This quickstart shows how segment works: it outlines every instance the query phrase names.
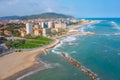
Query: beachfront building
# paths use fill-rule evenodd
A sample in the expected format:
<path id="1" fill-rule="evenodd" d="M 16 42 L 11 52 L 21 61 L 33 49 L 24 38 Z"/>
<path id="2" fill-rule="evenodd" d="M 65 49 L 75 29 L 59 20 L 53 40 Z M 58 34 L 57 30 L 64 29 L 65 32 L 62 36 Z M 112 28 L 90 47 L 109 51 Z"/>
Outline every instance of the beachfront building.
<path id="1" fill-rule="evenodd" d="M 53 29 L 52 27 L 52 32 L 56 32 L 54 31 L 58 32 L 63 31 L 61 30 L 66 29 L 66 24 L 64 23 L 56 23 L 54 27 Z"/>
<path id="2" fill-rule="evenodd" d="M 46 37 L 50 34 L 51 34 L 51 29 L 49 28 L 43 28 L 42 34 L 45 38 Z"/>
<path id="3" fill-rule="evenodd" d="M 39 32 L 39 25 L 35 25 L 33 29 L 34 30 L 34 34 L 35 36 L 39 36 L 40 35 Z"/>
<path id="4" fill-rule="evenodd" d="M 66 23 L 63 21 L 56 21 L 58 20 L 54 21 L 50 21 L 46 20 L 47 21 L 39 21 L 35 22 L 37 21 L 34 22 L 34 21 L 31 23 L 27 23 L 26 26 L 26 33 L 25 31 L 21 31 L 21 35 L 22 37 L 26 35 L 27 34 L 31 34 L 37 36 L 42 36 L 47 37 L 49 34 L 63 31 L 65 28 L 66 30 Z"/>
<path id="5" fill-rule="evenodd" d="M 24 37 L 26 34 L 26 30 L 25 29 L 21 29 L 20 32 L 22 37 Z"/>
<path id="6" fill-rule="evenodd" d="M 65 29 L 66 28 L 66 24 L 64 23 L 56 23 L 55 26 L 55 28 L 61 28 Z"/>
<path id="7" fill-rule="evenodd" d="M 42 35 L 42 27 L 41 29 L 40 25 L 35 25 L 33 29 L 34 30 L 34 34 L 35 36 L 39 36 Z"/>
<path id="8" fill-rule="evenodd" d="M 33 34 L 33 24 L 31 23 L 27 23 L 26 26 L 26 33 L 29 34 Z"/>
<path id="9" fill-rule="evenodd" d="M 43 29 L 45 27 L 45 23 L 43 22 L 40 23 L 40 24 Z"/>
<path id="10" fill-rule="evenodd" d="M 53 23 L 51 22 L 46 23 L 48 24 L 48 28 L 52 28 L 53 27 Z"/>

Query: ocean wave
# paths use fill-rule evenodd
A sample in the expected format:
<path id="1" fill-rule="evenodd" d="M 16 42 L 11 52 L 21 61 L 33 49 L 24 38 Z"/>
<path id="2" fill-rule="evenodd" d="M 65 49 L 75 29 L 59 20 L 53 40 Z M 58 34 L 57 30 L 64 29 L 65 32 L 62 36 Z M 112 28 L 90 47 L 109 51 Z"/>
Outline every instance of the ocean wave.
<path id="1" fill-rule="evenodd" d="M 117 54 L 120 56 L 120 53 Z"/>
<path id="2" fill-rule="evenodd" d="M 57 48 L 62 46 L 64 44 L 62 43 L 64 42 L 60 41 L 61 42 L 52 49 L 57 49 Z"/>
<path id="3" fill-rule="evenodd" d="M 39 69 L 32 71 L 22 76 L 17 78 L 16 80 L 22 80 L 24 78 L 34 74 L 39 71 L 41 70 Z M 47 64 L 41 61 L 44 65 L 46 69 L 50 68 L 54 68 L 49 64 Z"/>
<path id="4" fill-rule="evenodd" d="M 102 22 L 104 20 L 96 20 L 94 23 L 90 24 L 87 25 L 78 29 L 78 30 L 82 32 L 87 32 L 84 30 L 89 29 L 94 29 L 95 28 L 95 24 L 98 24 Z"/>
<path id="5" fill-rule="evenodd" d="M 98 34 L 96 35 L 107 36 L 119 36 L 120 34 L 120 32 L 115 32 L 117 33 L 113 33 L 103 34 Z"/>
<path id="6" fill-rule="evenodd" d="M 57 67 L 63 66 L 59 63 L 54 63 L 54 66 L 59 66 Z"/>
<path id="7" fill-rule="evenodd" d="M 107 21 L 105 20 L 98 20 L 94 23 L 92 24 L 98 24 L 104 21 Z"/>
<path id="8" fill-rule="evenodd" d="M 61 40 L 64 42 L 71 42 L 77 40 L 76 36 L 69 36 L 64 38 Z"/>
<path id="9" fill-rule="evenodd" d="M 95 22 L 94 24 L 90 24 L 86 26 L 79 28 L 78 30 L 82 32 L 86 32 L 86 29 L 94 29 L 96 27 L 94 26 Z"/>
<path id="10" fill-rule="evenodd" d="M 71 46 L 76 44 L 72 42 L 68 42 L 67 45 Z"/>
<path id="11" fill-rule="evenodd" d="M 51 53 L 60 54 L 60 52 L 54 49 L 50 50 L 53 52 Z"/>
<path id="12" fill-rule="evenodd" d="M 76 53 L 76 51 L 72 51 L 71 53 Z"/>
<path id="13" fill-rule="evenodd" d="M 85 27 L 83 27 L 81 28 L 77 29 L 82 32 L 85 32 Z"/>
<path id="14" fill-rule="evenodd" d="M 111 20 L 112 27 L 113 25 L 115 29 L 120 30 L 120 24 L 119 26 L 116 22 L 112 21 Z"/>
<path id="15" fill-rule="evenodd" d="M 98 34 L 96 35 L 103 36 L 110 36 L 114 34 Z"/>
<path id="16" fill-rule="evenodd" d="M 114 35 L 120 35 L 120 33 L 114 33 Z"/>
<path id="17" fill-rule="evenodd" d="M 35 73 L 36 72 L 38 71 L 32 71 L 16 79 L 17 80 L 22 80 L 22 79 Z"/>

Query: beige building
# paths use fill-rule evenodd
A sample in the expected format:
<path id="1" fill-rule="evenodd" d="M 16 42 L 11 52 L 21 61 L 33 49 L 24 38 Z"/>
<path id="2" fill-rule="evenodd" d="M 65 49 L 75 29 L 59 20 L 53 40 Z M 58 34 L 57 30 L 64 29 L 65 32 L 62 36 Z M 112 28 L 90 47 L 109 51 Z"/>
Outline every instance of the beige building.
<path id="1" fill-rule="evenodd" d="M 33 31 L 34 29 L 34 35 L 36 36 L 40 36 L 42 33 L 42 28 L 40 28 L 40 25 L 34 25 Z"/>
<path id="2" fill-rule="evenodd" d="M 66 28 L 66 24 L 64 23 L 59 23 L 61 24 L 56 23 L 55 26 L 55 28 L 61 28 L 65 29 Z"/>
<path id="3" fill-rule="evenodd" d="M 21 31 L 21 35 L 23 38 L 26 34 L 26 31 Z"/>
<path id="4" fill-rule="evenodd" d="M 64 29 L 66 29 L 66 24 L 62 23 L 58 24 L 59 23 L 55 24 L 55 28 L 52 28 L 52 32 L 57 31 L 55 32 L 59 32 L 63 30 Z"/>
<path id="5" fill-rule="evenodd" d="M 46 37 L 50 34 L 51 34 L 51 29 L 49 28 L 43 28 L 42 34 L 45 38 Z"/>
<path id="6" fill-rule="evenodd" d="M 24 28 L 22 28 L 18 31 L 20 32 L 22 37 L 24 37 L 26 34 L 26 29 Z"/>
<path id="7" fill-rule="evenodd" d="M 42 35 L 42 28 L 38 28 L 34 27 L 33 30 L 34 30 L 34 34 L 35 36 L 39 36 Z"/>

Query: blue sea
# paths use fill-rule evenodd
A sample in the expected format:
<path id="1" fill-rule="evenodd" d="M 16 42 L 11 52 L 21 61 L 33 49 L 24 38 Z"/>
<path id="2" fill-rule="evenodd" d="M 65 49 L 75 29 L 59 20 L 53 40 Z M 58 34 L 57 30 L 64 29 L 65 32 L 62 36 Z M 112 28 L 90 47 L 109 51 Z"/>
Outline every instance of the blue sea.
<path id="1" fill-rule="evenodd" d="M 93 35 L 75 35 L 66 37 L 61 39 L 62 41 L 62 43 L 58 45 L 54 48 L 50 50 L 48 55 L 39 55 L 40 59 L 47 63 L 51 63 L 53 66 L 53 68 L 47 69 L 36 73 L 23 79 L 24 80 L 91 80 L 90 77 L 89 77 L 78 69 L 79 68 L 74 67 L 71 63 L 67 62 L 60 54 L 62 52 L 64 52 L 79 62 L 85 67 L 91 71 L 98 76 L 100 80 L 120 80 L 120 19 L 112 18 L 114 19 L 109 18 L 108 20 L 107 18 L 101 19 L 103 18 L 98 19 L 94 18 L 95 19 L 90 18 L 87 20 L 98 20 L 96 23 L 84 26 L 84 27 L 77 29 L 81 31 L 94 32 L 97 34 Z"/>

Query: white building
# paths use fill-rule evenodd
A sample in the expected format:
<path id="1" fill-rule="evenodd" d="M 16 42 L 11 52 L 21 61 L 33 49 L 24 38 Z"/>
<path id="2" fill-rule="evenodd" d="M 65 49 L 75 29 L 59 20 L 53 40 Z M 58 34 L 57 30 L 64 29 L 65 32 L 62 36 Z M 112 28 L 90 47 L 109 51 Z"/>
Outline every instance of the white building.
<path id="1" fill-rule="evenodd" d="M 52 28 L 53 27 L 52 22 L 48 22 L 48 28 Z"/>
<path id="2" fill-rule="evenodd" d="M 37 24 L 33 26 L 36 28 L 40 28 L 40 25 Z"/>
<path id="3" fill-rule="evenodd" d="M 41 22 L 41 27 L 44 28 L 45 27 L 45 23 L 43 22 Z"/>
<path id="4" fill-rule="evenodd" d="M 33 34 L 33 24 L 31 23 L 27 23 L 26 26 L 26 30 L 27 34 Z"/>

